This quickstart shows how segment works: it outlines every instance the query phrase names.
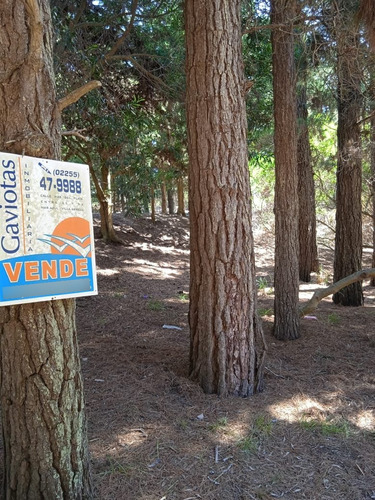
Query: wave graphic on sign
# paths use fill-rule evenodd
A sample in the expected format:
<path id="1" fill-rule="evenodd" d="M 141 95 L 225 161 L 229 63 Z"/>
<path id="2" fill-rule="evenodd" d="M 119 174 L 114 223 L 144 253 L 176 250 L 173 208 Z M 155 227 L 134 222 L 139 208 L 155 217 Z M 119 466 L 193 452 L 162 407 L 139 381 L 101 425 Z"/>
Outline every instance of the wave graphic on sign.
<path id="1" fill-rule="evenodd" d="M 70 247 L 80 254 L 83 257 L 87 257 L 91 250 L 91 243 L 85 247 L 83 247 L 75 242 L 79 241 L 81 244 L 90 237 L 89 235 L 83 238 L 80 238 L 76 235 L 70 235 L 75 239 L 71 240 L 68 238 L 45 234 L 46 238 L 51 238 L 51 240 L 39 238 L 40 241 L 50 244 L 54 248 L 60 253 L 63 253 L 67 247 Z M 62 242 L 62 244 L 57 243 L 52 241 L 52 237 L 54 240 L 58 240 Z"/>
<path id="2" fill-rule="evenodd" d="M 60 222 L 56 227 L 53 234 L 44 234 L 45 238 L 37 238 L 41 241 L 50 245 L 51 249 L 51 253 L 67 254 L 72 255 L 79 255 L 85 258 L 91 255 L 91 246 L 90 229 L 88 221 L 82 218 L 76 217 L 71 217 Z"/>

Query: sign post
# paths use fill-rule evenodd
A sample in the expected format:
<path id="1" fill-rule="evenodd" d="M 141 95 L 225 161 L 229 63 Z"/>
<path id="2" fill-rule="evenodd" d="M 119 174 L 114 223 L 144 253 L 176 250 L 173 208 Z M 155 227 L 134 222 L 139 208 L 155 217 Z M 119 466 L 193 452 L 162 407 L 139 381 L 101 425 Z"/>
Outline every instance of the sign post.
<path id="1" fill-rule="evenodd" d="M 89 169 L 87 165 L 55 161 L 4 153 L 0 153 L 0 306 L 97 294 Z"/>

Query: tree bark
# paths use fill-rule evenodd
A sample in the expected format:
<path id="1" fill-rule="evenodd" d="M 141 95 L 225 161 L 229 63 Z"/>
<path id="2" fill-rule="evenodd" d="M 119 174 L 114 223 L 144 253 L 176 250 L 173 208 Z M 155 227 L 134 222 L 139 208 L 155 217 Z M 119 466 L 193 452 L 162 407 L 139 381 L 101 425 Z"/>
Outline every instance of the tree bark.
<path id="1" fill-rule="evenodd" d="M 2 499 L 71 499 L 92 498 L 82 384 L 75 324 L 75 300 L 69 299 L 14 306 L 0 307 L 0 362 L 1 368 L 0 391 L 5 457 L 5 469 Z M 0 59 L 1 63 L 0 80 L 0 151 L 47 158 L 60 159 L 61 122 L 55 96 L 52 54 L 52 25 L 48 0 L 3 0 L 0 9 Z"/>
<path id="2" fill-rule="evenodd" d="M 177 214 L 182 216 L 186 216 L 185 206 L 184 195 L 184 186 L 183 177 L 181 176 L 177 178 L 177 185 L 178 205 Z"/>
<path id="3" fill-rule="evenodd" d="M 168 214 L 167 213 L 167 190 L 165 182 L 163 181 L 161 184 L 161 213 L 164 215 Z"/>
<path id="4" fill-rule="evenodd" d="M 4 499 L 72 499 L 91 498 L 88 450 L 86 436 L 82 379 L 80 369 L 75 322 L 75 299 L 69 299 L 16 306 L 0 307 L 1 389 L 1 401 L 5 456 Z"/>
<path id="5" fill-rule="evenodd" d="M 175 206 L 173 189 L 169 188 L 167 191 L 168 210 L 169 214 L 169 215 L 173 215 L 175 212 Z"/>
<path id="6" fill-rule="evenodd" d="M 151 219 L 154 224 L 156 221 L 156 205 L 155 194 L 155 190 L 154 186 L 151 186 L 150 193 L 151 211 Z"/>
<path id="7" fill-rule="evenodd" d="M 107 194 L 109 189 L 109 183 L 108 178 L 110 174 L 108 168 L 102 168 L 101 170 L 102 182 L 100 182 L 97 176 L 90 159 L 88 159 L 88 164 L 90 169 L 90 173 L 95 186 L 97 196 L 99 203 L 101 235 L 105 242 L 122 243 L 122 241 L 116 234 L 113 224 L 113 216 L 112 218 L 113 211 L 112 202 L 110 196 Z M 105 182 L 103 182 L 104 178 Z"/>
<path id="8" fill-rule="evenodd" d="M 372 267 L 375 267 L 375 116 L 373 116 L 370 123 L 371 131 L 370 157 L 371 169 L 371 182 L 372 204 L 372 238 L 373 242 L 372 263 Z M 373 111 L 375 111 L 375 76 L 372 80 L 372 103 Z M 375 277 L 373 277 L 370 282 L 370 286 L 375 286 Z M 373 58 L 373 59 L 375 63 L 375 58 Z"/>
<path id="9" fill-rule="evenodd" d="M 299 239 L 299 280 L 306 282 L 311 282 L 311 272 L 319 270 L 318 254 L 316 240 L 315 190 L 313 172 L 311 160 L 311 153 L 307 120 L 308 116 L 306 90 L 306 80 L 303 74 L 298 84 L 297 101 L 297 119 L 298 127 L 297 150 L 298 180 L 299 225 L 298 223 Z"/>
<path id="10" fill-rule="evenodd" d="M 283 29 L 275 29 L 272 33 L 273 61 L 274 115 L 275 125 L 274 139 L 275 157 L 275 275 L 274 334 L 276 338 L 286 340 L 299 338 L 299 312 L 298 308 L 299 292 L 299 278 L 298 203 L 297 142 L 296 109 L 296 84 L 294 60 L 293 20 L 295 16 L 295 2 L 286 0 L 272 0 L 271 5 L 271 23 L 284 25 Z"/>
<path id="11" fill-rule="evenodd" d="M 360 85 L 362 72 L 360 67 L 358 53 L 359 47 L 358 34 L 352 24 L 352 13 L 345 9 L 345 0 L 340 0 L 337 4 L 339 9 L 336 14 L 337 64 L 338 90 L 338 127 L 337 131 L 338 147 L 336 200 L 336 223 L 334 269 L 334 278 L 335 282 L 361 269 L 362 265 L 362 206 L 361 201 L 362 183 L 361 141 L 359 120 L 362 102 Z M 341 290 L 332 296 L 334 303 L 346 306 L 363 306 L 362 282 L 356 282 Z"/>
<path id="12" fill-rule="evenodd" d="M 191 237 L 191 269 L 189 318 L 191 339 L 190 350 L 190 377 L 200 383 L 205 392 L 226 395 L 248 396 L 262 389 L 265 347 L 262 329 L 256 313 L 256 291 L 247 151 L 246 111 L 243 90 L 244 83 L 241 46 L 240 0 L 185 0 L 187 63 L 187 93 L 186 98 L 190 167 L 189 202 Z"/>

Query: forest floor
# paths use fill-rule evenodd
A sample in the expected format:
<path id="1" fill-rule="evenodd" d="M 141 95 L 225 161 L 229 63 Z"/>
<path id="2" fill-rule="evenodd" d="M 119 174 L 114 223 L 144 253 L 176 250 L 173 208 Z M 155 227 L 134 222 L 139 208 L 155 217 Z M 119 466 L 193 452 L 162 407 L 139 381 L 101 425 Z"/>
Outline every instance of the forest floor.
<path id="1" fill-rule="evenodd" d="M 264 392 L 247 399 L 231 397 L 222 400 L 214 395 L 205 395 L 199 387 L 188 379 L 189 332 L 187 319 L 189 279 L 188 222 L 186 218 L 158 216 L 156 224 L 145 218 L 131 219 L 115 216 L 115 226 L 125 245 L 106 245 L 98 238 L 96 244 L 99 295 L 77 299 L 77 319 L 89 425 L 89 439 L 96 496 L 99 500 L 263 500 L 277 498 L 289 499 L 344 500 L 375 499 L 375 289 L 364 283 L 366 302 L 363 308 L 346 308 L 333 305 L 330 297 L 321 302 L 312 319 L 302 319 L 301 338 L 292 342 L 277 341 L 271 335 L 273 299 L 272 281 L 273 259 L 272 237 L 261 231 L 255 232 L 259 301 L 258 305 L 268 345 Z M 301 301 L 307 299 L 325 277 L 329 280 L 332 254 L 326 250 L 320 254 L 325 276 L 314 276 L 312 284 L 301 284 Z"/>

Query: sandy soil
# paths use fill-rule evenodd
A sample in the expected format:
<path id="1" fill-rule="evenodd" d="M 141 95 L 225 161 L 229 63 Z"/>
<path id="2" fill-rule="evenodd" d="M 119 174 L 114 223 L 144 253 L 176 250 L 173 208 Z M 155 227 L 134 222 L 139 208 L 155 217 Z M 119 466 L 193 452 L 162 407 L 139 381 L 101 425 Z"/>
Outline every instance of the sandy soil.
<path id="1" fill-rule="evenodd" d="M 189 275 L 187 219 L 175 217 L 159 217 L 155 225 L 145 218 L 127 219 L 116 216 L 116 228 L 125 245 L 106 245 L 100 240 L 96 240 L 99 296 L 77 299 L 77 318 L 89 424 L 89 437 L 96 497 L 101 500 L 182 500 L 315 499 L 354 500 L 375 498 L 375 289 L 365 284 L 366 305 L 362 308 L 346 308 L 334 306 L 329 298 L 323 301 L 314 314 L 315 319 L 302 319 L 301 339 L 293 342 L 279 342 L 272 337 L 272 239 L 260 230 L 255 233 L 259 292 L 259 312 L 262 318 L 269 349 L 265 373 L 266 388 L 263 393 L 248 399 L 233 398 L 221 399 L 214 395 L 206 395 L 188 379 L 189 334 L 187 320 Z M 301 300 L 306 300 L 320 280 L 329 279 L 332 257 L 329 251 L 321 252 L 324 274 L 309 285 L 301 285 Z"/>

